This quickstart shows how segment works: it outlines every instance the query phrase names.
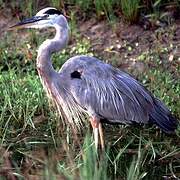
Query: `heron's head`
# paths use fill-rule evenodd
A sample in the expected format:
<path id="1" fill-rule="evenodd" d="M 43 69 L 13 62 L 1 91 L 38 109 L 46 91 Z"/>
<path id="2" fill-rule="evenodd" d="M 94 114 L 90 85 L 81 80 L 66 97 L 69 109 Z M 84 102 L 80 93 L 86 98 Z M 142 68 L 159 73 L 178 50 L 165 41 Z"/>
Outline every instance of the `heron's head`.
<path id="1" fill-rule="evenodd" d="M 61 11 L 60 11 L 55 8 L 49 7 L 41 10 L 34 16 L 30 18 L 24 20 L 11 27 L 11 29 L 18 28 L 42 28 L 55 26 L 55 24 L 58 24 L 63 26 L 66 21 L 65 17 L 62 15 Z"/>

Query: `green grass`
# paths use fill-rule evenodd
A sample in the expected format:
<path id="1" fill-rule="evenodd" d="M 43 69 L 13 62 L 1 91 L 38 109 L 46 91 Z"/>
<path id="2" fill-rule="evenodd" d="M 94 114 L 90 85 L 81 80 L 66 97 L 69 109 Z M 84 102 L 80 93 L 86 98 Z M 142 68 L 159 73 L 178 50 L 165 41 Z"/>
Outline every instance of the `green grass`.
<path id="1" fill-rule="evenodd" d="M 74 11 L 78 19 L 80 14 L 85 18 L 88 18 L 94 16 L 98 17 L 100 19 L 106 19 L 111 21 L 117 18 L 122 18 L 131 23 L 137 22 L 139 18 L 141 13 L 150 19 L 152 24 L 156 24 L 158 20 L 171 24 L 172 19 L 169 15 L 164 9 L 171 7 L 173 7 L 171 10 L 175 12 L 180 10 L 180 4 L 178 0 L 171 0 L 173 1 L 165 0 L 144 1 L 134 0 L 93 0 L 95 1 L 87 0 L 65 0 L 61 1 L 57 0 L 52 0 L 41 3 L 33 0 L 29 1 L 30 0 L 25 0 L 22 2 L 12 0 L 11 2 L 5 1 L 0 1 L 0 6 L 4 8 L 9 7 L 16 12 L 15 15 L 19 18 L 31 16 L 35 14 L 36 10 L 41 8 L 45 6 L 52 6 L 56 8 L 61 10 L 67 14 L 65 15 L 70 15 Z"/>
<path id="2" fill-rule="evenodd" d="M 126 179 L 131 180 L 138 179 L 162 179 L 162 177 L 176 177 L 180 176 L 179 156 L 180 150 L 179 142 L 180 130 L 180 126 L 175 136 L 169 136 L 164 134 L 154 127 L 145 126 L 144 128 L 124 126 L 116 126 L 104 125 L 104 130 L 106 142 L 106 152 L 99 151 L 99 156 L 95 149 L 91 133 L 92 131 L 88 122 L 81 133 L 73 134 L 68 127 L 63 126 L 52 104 L 48 100 L 44 92 L 35 68 L 36 46 L 44 40 L 46 35 L 42 33 L 41 38 L 37 38 L 35 31 L 29 31 L 30 36 L 26 39 L 17 42 L 16 37 L 20 35 L 15 32 L 9 32 L 0 43 L 0 142 L 0 151 L 2 155 L 0 158 L 0 171 L 5 167 L 12 168 L 13 173 L 20 179 L 27 179 L 29 175 L 36 177 L 42 177 L 42 179 L 59 179 L 63 178 L 72 179 Z M 180 92 L 180 85 L 178 81 L 178 76 L 168 68 L 172 64 L 162 62 L 159 56 L 159 51 L 153 50 L 139 55 L 139 60 L 144 61 L 148 65 L 153 63 L 153 66 L 138 76 L 139 80 L 168 106 L 177 117 L 180 117 L 180 102 L 178 101 Z M 72 35 L 76 38 L 76 42 L 61 53 L 53 54 L 53 63 L 57 71 L 65 61 L 71 56 L 78 54 L 88 54 L 92 56 L 90 40 L 81 37 L 74 29 Z M 7 160 L 8 158 L 12 165 L 8 167 Z M 177 65 L 175 70 L 180 71 L 179 66 Z M 76 27 L 74 21 L 71 28 Z M 174 59 L 174 63 L 178 63 L 178 59 Z M 5 155 L 7 151 L 11 154 L 9 156 Z M 0 177 L 3 178 L 1 173 Z"/>
<path id="3" fill-rule="evenodd" d="M 4 151 L 8 151 L 12 152 L 11 160 L 17 176 L 27 177 L 22 172 L 23 166 L 26 161 L 30 161 L 32 174 L 36 176 L 40 175 L 49 178 L 57 179 L 64 176 L 69 179 L 73 179 L 77 176 L 81 179 L 113 179 L 118 178 L 137 179 L 148 179 L 152 177 L 156 180 L 163 176 L 171 176 L 178 173 L 179 169 L 178 160 L 178 154 L 180 151 L 177 137 L 169 137 L 164 134 L 159 134 L 155 127 L 151 127 L 142 129 L 132 127 L 123 127 L 105 126 L 105 133 L 107 148 L 107 152 L 102 153 L 98 156 L 93 144 L 92 137 L 84 132 L 76 135 L 80 139 L 79 143 L 68 129 L 63 129 L 62 125 L 52 105 L 48 103 L 35 69 L 35 61 L 25 62 L 27 57 L 22 54 L 23 45 L 19 44 L 20 50 L 14 50 L 4 43 L 2 45 L 5 51 L 1 51 L 1 55 L 0 96 L 1 101 L 0 112 L 0 133 L 1 147 Z M 176 79 L 175 80 L 169 71 L 163 71 L 159 66 L 147 71 L 145 75 L 139 77 L 152 92 L 166 103 L 177 116 L 179 116 L 179 101 L 177 101 L 180 91 L 180 86 Z M 80 39 L 71 48 L 64 51 L 53 56 L 53 62 L 58 69 L 70 55 L 81 54 L 89 54 L 90 45 L 88 39 Z M 4 166 L 4 159 L 1 158 L 1 165 Z M 147 54 L 147 56 L 152 56 L 152 54 Z"/>
<path id="4" fill-rule="evenodd" d="M 121 6 L 122 12 L 124 16 L 125 20 L 127 20 L 129 22 L 133 23 L 138 21 L 139 15 L 139 11 L 140 1 L 138 0 L 121 0 Z"/>

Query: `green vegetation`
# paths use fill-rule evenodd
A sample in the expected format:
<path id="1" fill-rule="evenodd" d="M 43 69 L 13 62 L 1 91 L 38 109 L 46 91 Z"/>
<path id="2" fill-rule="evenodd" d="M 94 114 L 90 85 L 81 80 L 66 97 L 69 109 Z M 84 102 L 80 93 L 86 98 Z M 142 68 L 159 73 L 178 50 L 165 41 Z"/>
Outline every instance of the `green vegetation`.
<path id="1" fill-rule="evenodd" d="M 168 10 L 169 10 L 174 14 L 178 16 L 178 13 L 180 9 L 180 4 L 179 0 L 147 0 L 143 1 L 137 0 L 93 0 L 95 1 L 87 0 L 61 0 L 63 1 L 57 0 L 51 0 L 47 1 L 39 2 L 33 0 L 29 1 L 30 0 L 25 0 L 23 1 L 10 1 L 12 2 L 4 1 L 0 1 L 0 7 L 4 8 L 9 6 L 15 11 L 17 16 L 21 18 L 21 8 L 23 11 L 23 15 L 30 16 L 35 13 L 35 10 L 42 6 L 42 7 L 47 6 L 52 6 L 62 10 L 65 14 L 71 14 L 73 10 L 78 16 L 81 14 L 81 16 L 89 17 L 96 14 L 96 16 L 100 19 L 104 17 L 109 20 L 113 20 L 115 18 L 113 17 L 122 18 L 131 23 L 134 23 L 138 21 L 142 14 L 148 18 L 152 24 L 156 24 L 156 21 L 161 20 L 167 23 L 171 23 L 172 18 Z"/>
<path id="2" fill-rule="evenodd" d="M 8 177 L 12 175 L 20 179 L 36 178 L 43 179 L 104 179 L 121 179 L 136 180 L 143 179 L 147 180 L 151 179 L 174 178 L 180 176 L 180 163 L 179 159 L 180 149 L 179 139 L 180 135 L 180 127 L 176 130 L 176 135 L 167 135 L 161 132 L 154 126 L 137 127 L 104 125 L 106 148 L 106 152 L 97 153 L 93 143 L 92 132 L 88 120 L 82 132 L 75 134 L 68 127 L 64 127 L 53 106 L 48 100 L 43 90 L 36 71 L 35 63 L 37 46 L 48 36 L 52 36 L 53 32 L 42 31 L 39 35 L 35 30 L 26 32 L 24 39 L 20 32 L 5 32 L 0 42 L 0 150 L 1 154 L 0 161 L 0 179 Z M 168 60 L 170 53 L 176 48 L 168 43 L 166 48 L 160 45 L 138 54 L 137 61 L 143 62 L 146 67 L 145 71 L 136 75 L 139 80 L 168 106 L 176 117 L 180 118 L 180 91 L 179 74 L 180 70 L 179 61 L 179 57 L 173 57 L 173 62 Z M 80 0 L 60 1 L 54 0 L 49 3 L 55 6 L 65 8 L 65 4 L 73 5 L 73 12 L 69 13 L 71 19 L 72 37 L 71 44 L 63 52 L 53 55 L 53 61 L 54 67 L 58 70 L 61 66 L 68 58 L 77 54 L 102 55 L 92 51 L 91 42 L 88 37 L 82 37 L 78 31 L 74 14 L 79 7 L 86 13 L 90 8 L 93 15 L 93 9 L 97 17 L 114 15 L 118 12 L 112 10 L 118 1 L 110 0 L 92 1 L 86 0 L 85 2 Z M 36 13 L 35 7 L 39 6 L 32 1 L 25 1 L 21 4 L 24 17 Z M 131 47 L 126 41 L 127 46 L 122 47 L 130 53 L 133 49 L 133 42 Z M 171 1 L 153 1 L 154 5 L 161 7 L 163 3 Z M 1 7 L 5 7 L 7 2 L 0 1 Z M 18 4 L 14 1 L 10 3 L 15 8 Z M 125 16 L 130 12 L 123 12 L 125 19 L 130 16 Z M 160 40 L 161 36 L 159 31 L 158 37 Z M 137 10 L 142 9 L 135 6 Z M 122 7 L 120 3 L 118 7 Z"/>
<path id="3" fill-rule="evenodd" d="M 139 10 L 140 0 L 121 0 L 121 4 L 122 12 L 126 20 L 133 23 L 133 22 L 137 22 L 139 15 L 138 16 Z"/>

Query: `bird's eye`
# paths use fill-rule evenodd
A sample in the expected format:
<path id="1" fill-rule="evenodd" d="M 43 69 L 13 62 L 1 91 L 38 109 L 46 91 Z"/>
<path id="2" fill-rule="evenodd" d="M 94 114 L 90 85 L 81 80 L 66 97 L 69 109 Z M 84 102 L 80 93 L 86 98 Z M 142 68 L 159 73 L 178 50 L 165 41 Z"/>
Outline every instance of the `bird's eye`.
<path id="1" fill-rule="evenodd" d="M 81 79 L 81 73 L 77 71 L 75 71 L 71 73 L 71 78 L 76 78 Z"/>
<path id="2" fill-rule="evenodd" d="M 50 16 L 47 14 L 43 17 L 48 18 Z"/>

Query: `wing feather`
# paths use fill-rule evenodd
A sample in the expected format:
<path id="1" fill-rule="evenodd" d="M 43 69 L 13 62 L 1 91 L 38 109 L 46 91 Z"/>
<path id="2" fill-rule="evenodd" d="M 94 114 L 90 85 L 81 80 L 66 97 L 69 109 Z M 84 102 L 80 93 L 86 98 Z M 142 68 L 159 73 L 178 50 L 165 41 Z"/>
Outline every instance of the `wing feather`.
<path id="1" fill-rule="evenodd" d="M 96 116 L 100 118 L 108 119 L 110 122 L 127 123 L 137 122 L 138 123 L 147 123 L 149 119 L 149 112 L 153 106 L 153 98 L 149 92 L 136 80 L 128 74 L 117 69 L 108 64 L 104 63 L 96 58 L 84 56 L 72 57 L 61 69 L 67 72 L 74 70 L 81 70 L 82 74 L 80 79 L 75 79 L 68 84 L 72 84 L 70 88 L 71 93 L 75 99 L 78 104 L 87 111 L 90 116 Z"/>

